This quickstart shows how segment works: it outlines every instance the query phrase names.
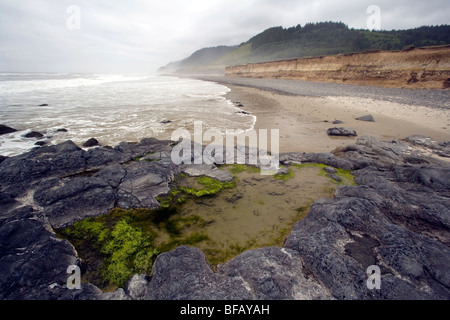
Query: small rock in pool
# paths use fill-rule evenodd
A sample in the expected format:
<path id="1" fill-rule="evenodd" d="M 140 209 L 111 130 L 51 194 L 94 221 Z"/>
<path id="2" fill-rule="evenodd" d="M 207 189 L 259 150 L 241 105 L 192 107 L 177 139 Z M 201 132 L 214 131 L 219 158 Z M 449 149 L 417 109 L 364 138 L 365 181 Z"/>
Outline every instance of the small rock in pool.
<path id="1" fill-rule="evenodd" d="M 46 104 L 40 104 L 39 106 L 41 107 L 48 106 L 50 105 Z"/>
<path id="2" fill-rule="evenodd" d="M 59 128 L 61 129 L 57 129 L 56 132 L 68 132 L 68 130 L 64 128 Z"/>
<path id="3" fill-rule="evenodd" d="M 329 167 L 325 167 L 323 170 L 328 173 L 330 174 L 334 174 L 338 172 L 337 171 L 334 167 L 327 166 Z"/>
<path id="4" fill-rule="evenodd" d="M 335 174 L 333 173 L 328 175 L 334 180 L 338 182 L 342 182 L 342 179 L 338 176 Z"/>
<path id="5" fill-rule="evenodd" d="M 167 124 L 173 122 L 170 120 L 163 120 L 159 123 L 163 124 Z"/>

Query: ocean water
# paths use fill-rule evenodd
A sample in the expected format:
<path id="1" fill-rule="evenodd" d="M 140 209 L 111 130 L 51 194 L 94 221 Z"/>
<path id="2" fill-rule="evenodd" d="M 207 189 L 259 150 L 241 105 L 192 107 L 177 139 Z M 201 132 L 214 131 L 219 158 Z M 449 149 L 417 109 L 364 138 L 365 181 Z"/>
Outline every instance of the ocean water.
<path id="1" fill-rule="evenodd" d="M 185 128 L 191 131 L 195 121 L 202 121 L 204 130 L 216 128 L 223 132 L 227 129 L 238 129 L 247 130 L 253 128 L 256 117 L 239 113 L 239 109 L 223 96 L 230 90 L 226 87 L 212 82 L 175 77 L 143 75 L 95 74 L 52 74 L 0 73 L 0 124 L 16 128 L 18 132 L 0 136 L 0 155 L 11 156 L 23 153 L 35 147 L 37 139 L 24 137 L 29 131 L 37 131 L 46 135 L 42 140 L 52 144 L 56 144 L 70 139 L 79 145 L 94 136 L 102 145 L 116 145 L 122 141 L 137 142 L 146 137 L 154 137 L 162 139 L 169 139 L 173 131 L 180 128 Z M 63 128 L 68 132 L 57 132 Z M 171 123 L 161 123 L 168 119 Z"/>

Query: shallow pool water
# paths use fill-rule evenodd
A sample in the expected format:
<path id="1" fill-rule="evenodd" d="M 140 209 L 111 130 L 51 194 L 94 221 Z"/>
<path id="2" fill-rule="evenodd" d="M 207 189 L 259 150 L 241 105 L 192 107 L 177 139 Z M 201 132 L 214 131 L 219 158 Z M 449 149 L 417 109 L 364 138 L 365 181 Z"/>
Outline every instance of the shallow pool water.
<path id="1" fill-rule="evenodd" d="M 158 254 L 171 250 L 180 245 L 188 245 L 197 247 L 202 250 L 213 269 L 219 264 L 224 263 L 245 250 L 267 246 L 281 246 L 295 223 L 304 218 L 313 202 L 320 198 L 330 198 L 339 184 L 326 174 L 322 165 L 308 165 L 290 166 L 288 174 L 277 176 L 262 176 L 257 168 L 238 165 L 222 167 L 236 176 L 234 182 L 227 184 L 217 184 L 215 180 L 204 181 L 197 177 L 180 176 L 173 181 L 172 191 L 169 195 L 159 198 L 163 208 L 150 210 L 146 209 L 126 210 L 116 209 L 106 215 L 86 220 L 60 231 L 61 235 L 73 243 L 87 267 L 84 279 L 104 288 L 107 284 L 104 279 L 106 274 L 110 284 L 114 284 L 114 276 L 107 272 L 118 272 L 122 280 L 128 275 L 143 272 L 151 273 L 151 266 Z M 123 251 L 126 262 L 121 268 L 114 268 L 114 253 L 104 249 L 114 247 Z M 133 234 L 134 239 L 127 240 L 127 235 L 121 235 L 119 240 L 115 229 L 119 222 L 124 230 Z M 189 191 L 207 190 L 209 188 L 220 191 L 204 196 L 197 196 Z M 337 172 L 345 184 L 353 184 L 353 178 L 346 172 Z M 139 247 L 134 249 L 132 245 L 139 236 Z M 142 263 L 142 256 L 152 260 L 148 263 Z M 146 270 L 136 266 L 145 265 Z"/>

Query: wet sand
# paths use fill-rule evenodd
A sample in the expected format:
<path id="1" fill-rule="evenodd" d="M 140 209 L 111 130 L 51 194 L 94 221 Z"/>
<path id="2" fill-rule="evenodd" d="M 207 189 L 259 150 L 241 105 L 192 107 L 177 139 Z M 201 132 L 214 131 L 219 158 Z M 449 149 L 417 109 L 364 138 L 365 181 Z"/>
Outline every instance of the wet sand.
<path id="1" fill-rule="evenodd" d="M 329 137 L 326 132 L 331 127 L 342 127 L 355 129 L 358 136 L 369 135 L 384 141 L 404 139 L 411 135 L 418 134 L 433 138 L 436 141 L 450 141 L 450 110 L 446 109 L 404 104 L 390 101 L 380 100 L 370 98 L 329 96 L 320 97 L 289 95 L 248 87 L 232 85 L 227 82 L 226 86 L 232 90 L 225 96 L 232 101 L 241 103 L 243 110 L 257 116 L 255 129 L 280 129 L 280 152 L 329 152 L 341 146 L 346 146 L 355 142 L 358 137 Z M 354 119 L 369 114 L 373 115 L 375 122 L 365 122 Z M 333 120 L 342 120 L 342 124 L 333 124 Z"/>

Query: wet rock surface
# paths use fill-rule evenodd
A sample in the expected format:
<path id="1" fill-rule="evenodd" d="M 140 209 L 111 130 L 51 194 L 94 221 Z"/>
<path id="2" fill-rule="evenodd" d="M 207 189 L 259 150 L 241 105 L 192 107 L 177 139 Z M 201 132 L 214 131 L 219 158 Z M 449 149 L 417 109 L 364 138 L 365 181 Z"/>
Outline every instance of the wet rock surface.
<path id="1" fill-rule="evenodd" d="M 2 135 L 12 133 L 17 131 L 17 130 L 8 126 L 0 124 L 0 135 Z"/>
<path id="2" fill-rule="evenodd" d="M 85 151 L 70 141 L 54 146 L 45 146 L 21 155 L 4 159 L 0 165 L 0 299 L 450 299 L 450 165 L 437 155 L 448 151 L 449 143 L 435 143 L 421 137 L 410 137 L 404 141 L 381 142 L 369 137 L 360 137 L 355 144 L 327 153 L 314 154 L 288 153 L 280 155 L 280 163 L 285 166 L 302 162 L 327 164 L 327 174 L 334 174 L 336 169 L 352 170 L 358 185 L 338 187 L 333 198 L 316 200 L 305 219 L 297 222 L 282 247 L 248 250 L 212 271 L 200 249 L 184 246 L 157 256 L 152 275 L 135 275 L 124 288 L 106 294 L 90 283 L 82 283 L 82 289 L 69 290 L 66 286 L 68 265 L 79 265 L 83 270 L 83 263 L 70 243 L 57 237 L 53 229 L 69 225 L 86 217 L 102 215 L 114 207 L 131 208 L 153 208 L 159 205 L 156 198 L 170 190 L 170 182 L 177 174 L 204 175 L 227 181 L 231 178 L 215 165 L 174 165 L 170 158 L 171 142 L 145 138 L 139 143 L 122 143 L 115 147 L 99 147 Z M 366 284 L 368 278 L 367 267 L 377 265 L 381 272 L 381 289 L 370 290 Z"/>
<path id="3" fill-rule="evenodd" d="M 331 128 L 327 130 L 327 134 L 330 136 L 347 136 L 345 137 L 352 136 L 357 136 L 357 134 L 355 130 L 353 129 L 341 127 L 334 127 L 336 128 Z"/>
<path id="4" fill-rule="evenodd" d="M 100 145 L 98 140 L 94 138 L 91 138 L 89 139 L 85 142 L 83 143 L 83 147 L 91 147 L 98 146 Z"/>

